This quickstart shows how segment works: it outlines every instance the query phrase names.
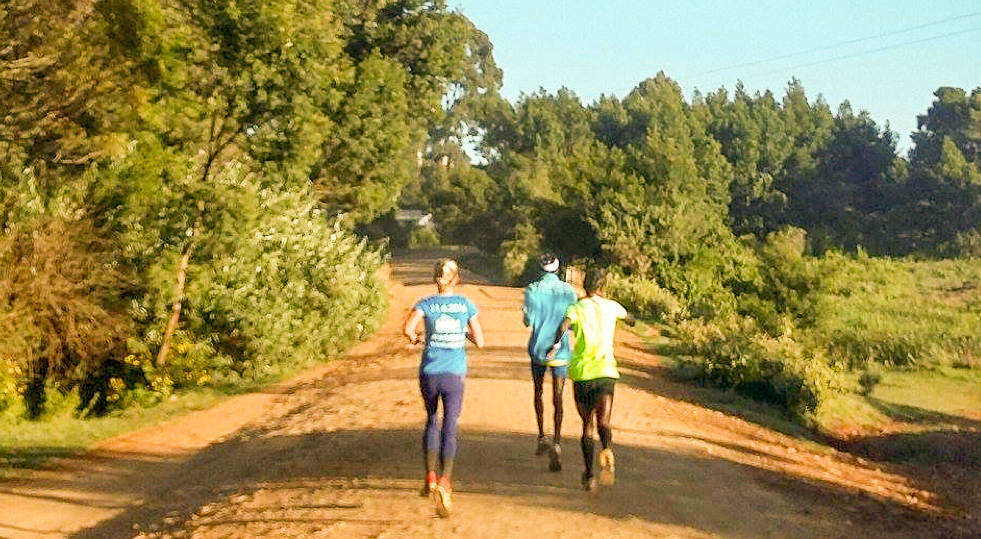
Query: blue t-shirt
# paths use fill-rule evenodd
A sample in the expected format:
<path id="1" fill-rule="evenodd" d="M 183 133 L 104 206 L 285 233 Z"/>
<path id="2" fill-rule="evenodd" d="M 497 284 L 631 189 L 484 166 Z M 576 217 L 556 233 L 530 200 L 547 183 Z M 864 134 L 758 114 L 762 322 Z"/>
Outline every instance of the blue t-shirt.
<path id="1" fill-rule="evenodd" d="M 418 301 L 413 309 L 423 311 L 426 330 L 426 339 L 420 367 L 420 374 L 430 375 L 450 373 L 464 375 L 467 371 L 467 360 L 465 348 L 467 328 L 470 319 L 477 314 L 477 309 L 471 301 L 462 295 L 444 295 L 436 294 L 424 298 Z"/>
<path id="2" fill-rule="evenodd" d="M 550 272 L 544 274 L 537 280 L 529 284 L 524 290 L 523 319 L 525 326 L 531 327 L 531 334 L 528 345 L 528 353 L 532 360 L 539 363 L 546 363 L 545 355 L 553 345 L 556 333 L 565 316 L 566 309 L 577 301 L 577 296 L 572 286 L 558 278 L 556 274 Z M 563 336 L 562 345 L 556 352 L 554 359 L 561 361 L 570 359 L 570 349 L 567 336 Z"/>

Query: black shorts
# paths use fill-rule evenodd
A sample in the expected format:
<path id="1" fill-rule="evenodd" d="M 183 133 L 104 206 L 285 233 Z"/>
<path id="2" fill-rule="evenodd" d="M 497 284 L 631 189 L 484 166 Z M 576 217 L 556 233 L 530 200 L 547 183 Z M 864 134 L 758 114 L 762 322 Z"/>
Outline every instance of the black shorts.
<path id="1" fill-rule="evenodd" d="M 575 401 L 578 407 L 585 409 L 590 409 L 594 408 L 596 403 L 601 395 L 613 395 L 617 379 L 611 378 L 598 378 L 593 380 L 575 381 L 573 384 L 573 390 Z"/>

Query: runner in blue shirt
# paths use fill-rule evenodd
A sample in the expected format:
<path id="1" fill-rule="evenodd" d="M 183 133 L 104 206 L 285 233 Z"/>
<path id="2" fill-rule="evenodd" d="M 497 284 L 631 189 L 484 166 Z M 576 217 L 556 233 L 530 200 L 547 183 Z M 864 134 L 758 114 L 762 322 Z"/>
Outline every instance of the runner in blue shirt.
<path id="1" fill-rule="evenodd" d="M 559 278 L 557 274 L 560 265 L 557 257 L 551 253 L 544 253 L 539 260 L 543 272 L 539 279 L 530 283 L 524 290 L 523 313 L 523 325 L 532 328 L 527 350 L 531 360 L 531 370 L 534 387 L 534 403 L 539 437 L 535 455 L 549 454 L 549 471 L 561 471 L 560 445 L 563 410 L 562 394 L 567 376 L 570 353 L 568 337 L 564 337 L 563 346 L 557 350 L 552 360 L 546 359 L 546 355 L 552 347 L 556 332 L 565 317 L 566 309 L 577 301 L 577 296 L 572 286 Z M 554 433 L 551 443 L 547 440 L 544 430 L 543 380 L 546 370 L 550 370 L 552 375 L 552 393 Z"/>
<path id="2" fill-rule="evenodd" d="M 484 346 L 484 338 L 474 304 L 464 296 L 455 293 L 454 288 L 459 282 L 459 272 L 456 261 L 445 259 L 438 261 L 433 272 L 438 293 L 421 299 L 415 305 L 404 325 L 404 333 L 413 345 L 419 342 L 418 326 L 423 320 L 425 324 L 425 344 L 419 370 L 420 388 L 427 414 L 427 420 L 423 437 L 423 450 L 426 468 L 426 481 L 421 494 L 425 496 L 432 495 L 435 501 L 437 514 L 442 517 L 450 516 L 451 508 L 451 479 L 457 446 L 457 426 L 463 402 L 464 380 L 467 371 L 466 340 L 471 340 L 479 349 Z M 438 406 L 440 400 L 443 405 L 442 427 L 439 427 Z"/>

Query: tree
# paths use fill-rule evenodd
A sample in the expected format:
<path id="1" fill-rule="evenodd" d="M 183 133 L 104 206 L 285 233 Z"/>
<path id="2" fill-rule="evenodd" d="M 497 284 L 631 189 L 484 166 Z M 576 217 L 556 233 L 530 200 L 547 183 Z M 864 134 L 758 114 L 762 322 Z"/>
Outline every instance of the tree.
<path id="1" fill-rule="evenodd" d="M 51 381 L 67 388 L 101 368 L 111 351 L 119 347 L 130 324 L 121 304 L 130 282 L 105 223 L 105 209 L 91 196 L 98 188 L 98 176 L 107 165 L 129 152 L 127 133 L 143 109 L 144 79 L 138 61 L 140 45 L 133 5 L 124 0 L 102 2 L 25 0 L 6 4 L 0 12 L 0 101 L 6 108 L 0 122 L 0 226 L 4 233 L 0 246 L 0 355 L 20 363 L 29 377 L 25 396 L 29 418 L 36 418 L 43 410 L 46 384 Z"/>
<path id="2" fill-rule="evenodd" d="M 750 97 L 739 82 L 731 102 L 724 89 L 708 95 L 700 105 L 709 131 L 720 145 L 721 152 L 732 166 L 732 180 L 730 184 L 729 223 L 735 235 L 751 234 L 761 239 L 780 226 L 780 218 L 787 204 L 787 196 L 773 186 L 791 150 L 791 141 L 786 132 L 781 107 L 769 92 Z"/>
<path id="3" fill-rule="evenodd" d="M 896 204 L 895 193 L 899 178 L 895 140 L 888 128 L 880 130 L 865 111 L 855 116 L 847 100 L 840 107 L 834 121 L 834 129 L 827 143 L 815 151 L 815 167 L 812 180 L 802 183 L 794 198 L 790 200 L 788 214 L 793 216 L 794 225 L 808 230 L 813 243 L 853 250 L 862 245 L 873 252 L 877 252 L 890 242 L 891 231 L 886 230 L 886 217 Z"/>
<path id="4" fill-rule="evenodd" d="M 310 178 L 329 213 L 341 216 L 351 225 L 366 223 L 394 209 L 402 188 L 416 177 L 420 155 L 427 151 L 426 134 L 436 126 L 434 144 L 438 145 L 464 122 L 459 115 L 485 90 L 495 92 L 501 77 L 490 55 L 489 44 L 464 16 L 447 10 L 444 1 L 401 0 L 375 3 L 352 2 L 343 4 L 346 60 L 353 66 L 353 77 L 338 86 L 340 100 L 324 108 L 324 112 L 337 128 L 325 140 Z"/>
<path id="5" fill-rule="evenodd" d="M 919 130 L 913 134 L 914 146 L 910 153 L 909 181 L 906 188 L 908 202 L 895 217 L 896 221 L 904 220 L 903 225 L 915 232 L 907 248 L 913 251 L 941 254 L 957 254 L 956 246 L 964 235 L 976 235 L 981 227 L 981 155 L 981 88 L 976 89 L 968 96 L 965 90 L 942 86 L 935 93 L 936 99 L 926 114 L 919 117 Z"/>
<path id="6" fill-rule="evenodd" d="M 25 0 L 9 4 L 0 11 L 0 100 L 6 109 L 0 123 L 0 226 L 5 227 L 24 216 L 18 193 L 38 193 L 33 199 L 40 205 L 27 213 L 47 211 L 65 197 L 80 190 L 74 185 L 93 165 L 127 152 L 125 130 L 133 118 L 132 112 L 140 110 L 141 87 L 130 73 L 134 65 L 132 56 L 138 44 L 133 43 L 132 26 L 125 23 L 132 7 L 123 0 L 112 2 L 119 17 L 109 17 L 105 5 L 82 0 L 63 2 L 43 0 Z"/>
<path id="7" fill-rule="evenodd" d="M 915 167 L 938 163 L 944 140 L 949 137 L 967 161 L 981 167 L 981 87 L 974 89 L 969 96 L 964 89 L 950 87 L 940 87 L 934 92 L 935 100 L 926 114 L 918 116 L 918 130 L 911 135 L 914 144 L 910 158 Z"/>

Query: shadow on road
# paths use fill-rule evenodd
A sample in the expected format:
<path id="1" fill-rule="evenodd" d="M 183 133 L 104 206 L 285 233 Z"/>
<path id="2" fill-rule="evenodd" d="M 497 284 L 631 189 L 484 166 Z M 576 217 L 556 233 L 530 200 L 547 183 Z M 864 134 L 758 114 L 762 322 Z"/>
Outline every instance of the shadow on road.
<path id="1" fill-rule="evenodd" d="M 415 430 L 382 430 L 374 431 L 342 431 L 291 436 L 264 437 L 254 434 L 215 445 L 187 462 L 160 472 L 161 483 L 149 486 L 145 503 L 71 537 L 78 539 L 132 538 L 136 529 L 146 529 L 155 524 L 168 523 L 176 529 L 248 523 L 242 514 L 255 513 L 255 521 L 318 525 L 344 516 L 338 515 L 312 518 L 297 510 L 316 508 L 338 510 L 363 524 L 367 521 L 389 522 L 384 515 L 365 510 L 359 500 L 366 490 L 386 489 L 414 504 L 419 480 L 417 458 L 420 434 Z M 489 495 L 508 498 L 515 504 L 594 514 L 616 519 L 636 519 L 684 527 L 724 536 L 764 536 L 761 528 L 787 531 L 786 537 L 821 535 L 820 526 L 813 518 L 794 523 L 757 514 L 747 519 L 718 518 L 719 512 L 708 507 L 729 506 L 732 515 L 754 514 L 758 500 L 742 485 L 718 485 L 718 478 L 730 475 L 722 470 L 730 464 L 708 458 L 618 444 L 618 484 L 593 496 L 580 490 L 578 452 L 570 451 L 565 472 L 552 475 L 530 453 L 533 437 L 470 431 L 462 433 L 455 489 L 460 507 L 470 494 Z M 801 483 L 792 476 L 757 470 L 752 475 L 770 486 L 795 482 L 794 491 L 808 494 L 798 500 L 800 514 L 822 511 L 817 504 L 830 503 L 850 511 L 858 521 L 875 501 L 849 491 L 812 483 Z M 282 491 L 304 487 L 309 495 L 282 506 L 283 496 L 276 497 L 276 507 L 253 506 L 257 491 Z M 907 513 L 901 518 L 877 523 L 885 533 L 913 526 L 931 526 L 929 516 Z M 227 511 L 224 520 L 207 519 L 197 523 L 189 516 L 212 504 L 243 505 L 239 510 Z M 429 504 L 418 501 L 420 514 L 429 513 Z M 134 458 L 130 455 L 117 455 L 119 459 Z"/>

